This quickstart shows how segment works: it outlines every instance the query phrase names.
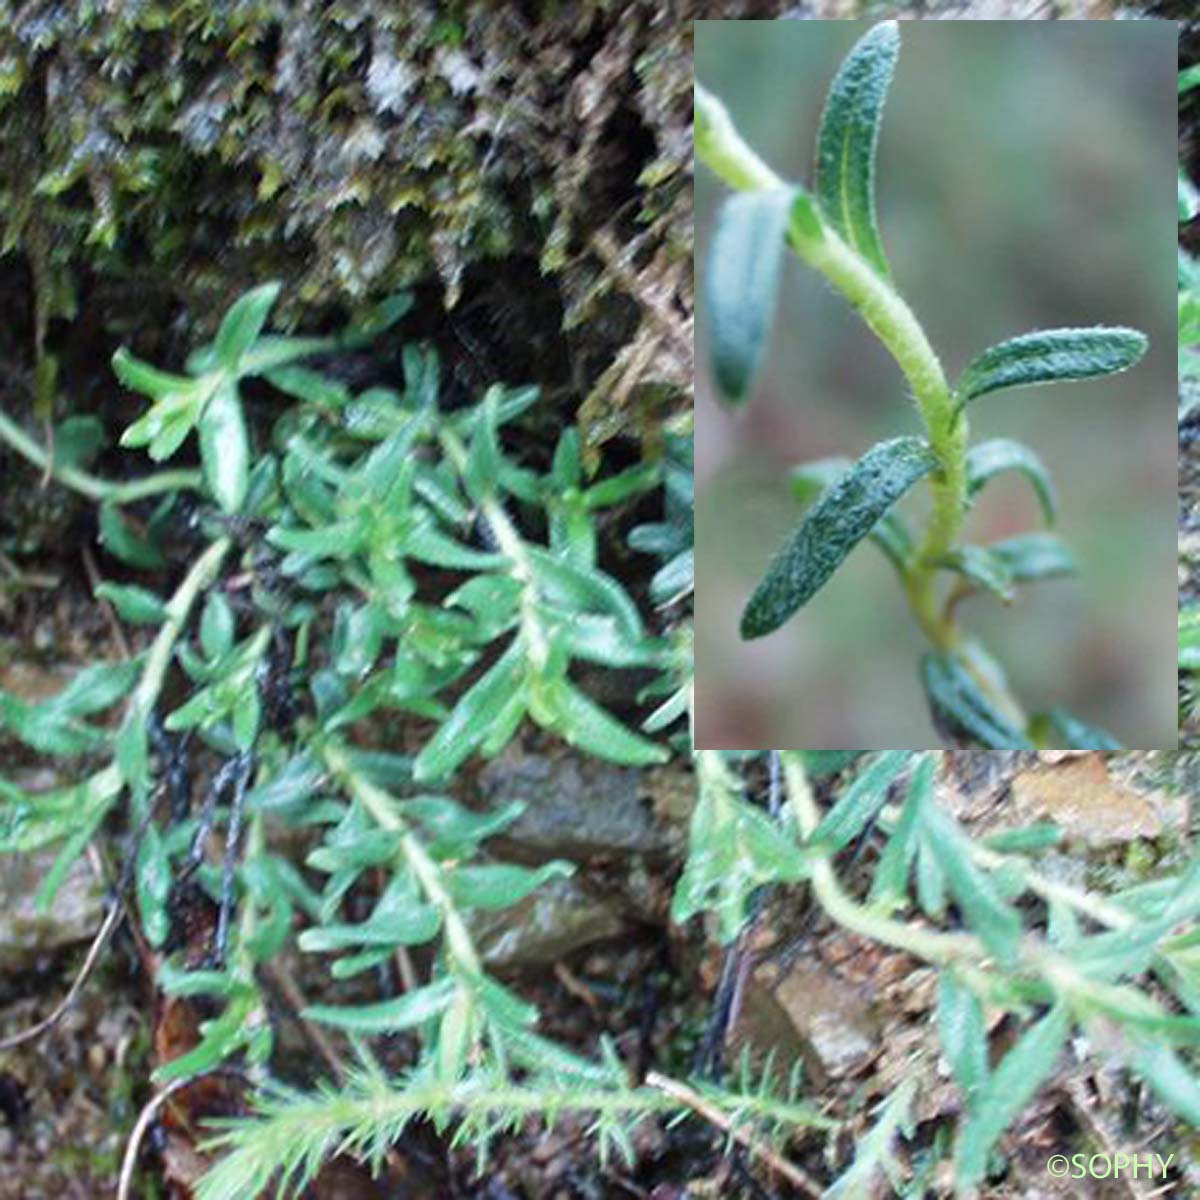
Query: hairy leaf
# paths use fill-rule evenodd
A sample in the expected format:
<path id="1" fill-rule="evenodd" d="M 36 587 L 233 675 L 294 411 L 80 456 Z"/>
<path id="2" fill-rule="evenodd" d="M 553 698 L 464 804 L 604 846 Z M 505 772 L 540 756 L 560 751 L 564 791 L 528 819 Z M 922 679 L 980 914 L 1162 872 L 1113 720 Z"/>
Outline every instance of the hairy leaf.
<path id="1" fill-rule="evenodd" d="M 400 996 L 377 1003 L 354 1006 L 314 1005 L 302 1010 L 305 1018 L 359 1034 L 374 1034 L 395 1032 L 419 1025 L 441 1013 L 449 1006 L 460 986 L 456 979 L 444 978 Z"/>
<path id="2" fill-rule="evenodd" d="M 821 120 L 818 144 L 816 194 L 823 214 L 847 243 L 867 259 L 882 276 L 888 277 L 888 265 L 875 218 L 874 167 L 882 109 L 899 53 L 899 29 L 896 21 L 885 21 L 875 26 L 855 45 L 834 78 Z"/>
<path id="3" fill-rule="evenodd" d="M 987 1036 L 982 1007 L 977 996 L 957 978 L 952 970 L 942 970 L 939 979 L 937 1014 L 939 1035 L 944 1053 L 956 1081 L 969 1102 L 977 1090 L 986 1082 L 989 1073 Z"/>
<path id="4" fill-rule="evenodd" d="M 1042 533 L 1032 533 L 993 543 L 987 549 L 1001 561 L 1015 582 L 1027 582 L 1074 574 L 1077 568 L 1074 558 L 1064 542 L 1054 535 Z"/>
<path id="5" fill-rule="evenodd" d="M 1138 331 L 1120 326 L 1043 330 L 1016 337 L 990 348 L 972 362 L 961 377 L 956 388 L 957 405 L 959 409 L 977 397 L 1004 388 L 1082 379 L 1120 372 L 1132 366 L 1142 358 L 1148 347 L 1147 337 Z"/>
<path id="6" fill-rule="evenodd" d="M 753 639 L 773 632 L 822 587 L 853 548 L 873 530 L 890 507 L 911 487 L 935 467 L 935 458 L 926 443 L 919 439 L 906 437 L 883 442 L 873 447 L 819 498 L 787 545 L 777 555 L 743 613 L 741 625 L 742 638 Z"/>
<path id="7" fill-rule="evenodd" d="M 829 853 L 836 853 L 857 837 L 887 801 L 890 786 L 908 764 L 910 756 L 906 751 L 890 751 L 882 754 L 864 770 L 857 774 L 811 835 L 809 842 L 819 844 Z"/>
<path id="8" fill-rule="evenodd" d="M 1070 1014 L 1065 1004 L 1059 1003 L 1023 1034 L 1004 1057 L 986 1084 L 977 1090 L 968 1119 L 961 1128 L 955 1152 L 956 1181 L 960 1187 L 967 1188 L 977 1184 L 985 1175 L 989 1153 L 1001 1134 L 1021 1112 L 1053 1069 L 1060 1052 L 1065 1045 L 1071 1022 Z"/>
<path id="9" fill-rule="evenodd" d="M 1047 525 L 1053 524 L 1056 514 L 1056 499 L 1053 486 L 1039 458 L 1032 450 L 1015 440 L 1000 438 L 979 443 L 969 450 L 967 456 L 967 483 L 969 498 L 974 499 L 988 482 L 996 475 L 1009 470 L 1016 470 L 1026 477 L 1037 493 Z"/>
<path id="10" fill-rule="evenodd" d="M 991 550 L 977 546 L 964 546 L 934 560 L 935 564 L 956 571 L 974 586 L 991 592 L 1008 604 L 1015 596 L 1012 573 L 1005 561 Z"/>
<path id="11" fill-rule="evenodd" d="M 996 709 L 973 674 L 957 656 L 947 653 L 928 653 L 922 660 L 922 680 L 936 726 L 949 736 L 966 736 L 975 744 L 988 748 L 1009 748 L 1032 749 L 1034 744 Z"/>
<path id="12" fill-rule="evenodd" d="M 784 254 L 787 226 L 795 192 L 788 187 L 769 191 L 738 193 L 728 198 L 721 207 L 711 244 L 705 281 L 705 292 L 711 332 L 714 376 L 723 398 L 732 405 L 744 403 L 761 362 L 776 303 L 781 262 Z"/>

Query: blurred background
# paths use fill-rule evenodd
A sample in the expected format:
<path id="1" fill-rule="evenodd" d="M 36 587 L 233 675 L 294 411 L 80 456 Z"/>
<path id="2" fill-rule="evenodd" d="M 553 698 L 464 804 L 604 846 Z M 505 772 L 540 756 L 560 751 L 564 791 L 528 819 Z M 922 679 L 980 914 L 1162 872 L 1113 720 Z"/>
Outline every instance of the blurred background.
<path id="1" fill-rule="evenodd" d="M 985 347 L 1036 328 L 1116 323 L 1141 328 L 1151 337 L 1151 353 L 1131 372 L 1108 379 L 1008 391 L 981 398 L 971 409 L 971 442 L 1004 435 L 1025 441 L 1041 456 L 1060 493 L 1058 528 L 1080 563 L 1077 577 L 1024 586 L 1012 607 L 979 595 L 959 606 L 960 619 L 1005 666 L 1015 693 L 1030 711 L 1060 704 L 1140 750 L 1176 745 L 1175 32 L 1166 22 L 904 22 L 899 63 L 884 115 L 876 177 L 879 223 L 897 286 L 923 324 L 951 380 Z M 879 439 L 920 432 L 919 418 L 894 361 L 846 304 L 811 270 L 789 257 L 767 360 L 748 411 L 731 415 L 717 404 L 709 376 L 703 318 L 698 335 L 696 470 L 696 744 L 705 748 L 890 748 L 938 746 L 916 672 L 925 644 L 910 616 L 893 570 L 875 547 L 864 542 L 816 597 L 775 635 L 743 643 L 736 630 L 743 606 L 799 515 L 786 486 L 790 466 L 833 454 L 857 458 Z M 743 135 L 781 174 L 812 184 L 811 163 L 823 98 L 838 64 L 870 22 L 696 22 L 696 77 L 724 100 Z M 1036 498 L 1021 477 L 1000 476 L 989 484 L 967 525 L 967 540 L 984 543 L 1040 527 Z M 698 166 L 696 263 L 700 282 L 714 211 L 726 189 Z M 924 495 L 905 499 L 901 510 L 919 523 Z"/>

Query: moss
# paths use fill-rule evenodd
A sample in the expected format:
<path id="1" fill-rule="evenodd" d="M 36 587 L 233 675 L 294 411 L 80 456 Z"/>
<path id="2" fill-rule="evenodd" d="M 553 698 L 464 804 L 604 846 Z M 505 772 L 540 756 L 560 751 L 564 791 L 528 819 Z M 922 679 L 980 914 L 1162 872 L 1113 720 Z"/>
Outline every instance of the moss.
<path id="1" fill-rule="evenodd" d="M 303 0 L 287 7 L 267 1 L 131 0 L 119 5 L 33 0 L 0 33 L 0 222 L 4 251 L 24 257 L 34 275 L 38 331 L 34 345 L 19 348 L 27 362 L 54 350 L 55 320 L 72 316 L 79 288 L 86 280 L 141 277 L 133 311 L 112 313 L 113 325 L 137 328 L 138 319 L 179 308 L 204 333 L 238 290 L 269 275 L 284 276 L 284 320 L 335 308 L 355 310 L 390 289 L 436 279 L 446 308 L 454 308 L 471 267 L 534 251 L 560 291 L 563 325 L 583 331 L 587 370 L 577 382 L 597 441 L 622 425 L 629 406 L 657 415 L 664 386 L 677 404 L 690 402 L 691 362 L 674 350 L 646 304 L 664 293 L 681 328 L 691 316 L 690 21 L 668 20 L 652 0 L 621 5 L 595 0 L 570 5 Z M 591 242 L 598 231 L 633 251 L 620 272 L 601 260 Z"/>

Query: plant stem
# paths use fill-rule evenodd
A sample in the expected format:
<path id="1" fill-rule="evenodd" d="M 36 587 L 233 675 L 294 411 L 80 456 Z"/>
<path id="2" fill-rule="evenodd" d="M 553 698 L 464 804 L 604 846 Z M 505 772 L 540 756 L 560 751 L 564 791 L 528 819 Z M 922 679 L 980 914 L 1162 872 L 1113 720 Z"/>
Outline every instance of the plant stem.
<path id="1" fill-rule="evenodd" d="M 73 466 L 54 464 L 45 450 L 2 411 L 0 411 L 0 438 L 23 457 L 61 483 L 97 503 L 125 504 L 151 495 L 178 490 L 200 490 L 203 486 L 201 472 L 189 470 L 168 471 L 129 481 L 115 482 L 102 479 Z"/>
<path id="2" fill-rule="evenodd" d="M 938 464 L 929 481 L 933 504 L 918 550 L 901 576 L 911 611 L 925 635 L 942 652 L 960 651 L 965 638 L 955 621 L 953 608 L 941 603 L 938 586 L 939 568 L 933 564 L 952 548 L 964 524 L 967 506 L 966 454 L 969 432 L 965 414 L 955 416 L 953 397 L 939 360 L 914 313 L 888 280 L 880 276 L 869 262 L 848 245 L 826 221 L 814 232 L 808 211 L 792 215 L 787 240 L 797 255 L 821 274 L 850 302 L 898 363 L 907 380 Z M 697 83 L 695 90 L 695 154 L 734 190 L 772 190 L 791 186 L 757 155 L 736 130 L 723 104 Z M 1020 715 L 1020 707 L 997 680 L 982 676 L 969 662 L 965 664 L 1002 711 Z"/>

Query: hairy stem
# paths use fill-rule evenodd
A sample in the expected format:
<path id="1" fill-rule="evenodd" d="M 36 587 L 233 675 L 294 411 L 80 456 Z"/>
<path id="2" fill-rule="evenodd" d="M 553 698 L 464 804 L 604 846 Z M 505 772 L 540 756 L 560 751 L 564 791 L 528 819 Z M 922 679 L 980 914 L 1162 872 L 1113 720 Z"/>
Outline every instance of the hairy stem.
<path id="1" fill-rule="evenodd" d="M 908 383 L 939 466 L 929 478 L 933 504 L 920 544 L 911 564 L 902 573 L 908 603 L 923 632 L 940 651 L 957 651 L 965 639 L 955 621 L 953 609 L 940 603 L 936 560 L 951 550 L 963 526 L 967 505 L 966 455 L 969 431 L 965 414 L 954 415 L 954 400 L 938 358 L 910 307 L 894 288 L 824 220 L 816 232 L 800 213 L 789 222 L 788 241 L 795 253 L 831 283 L 848 300 L 896 360 Z M 723 104 L 697 83 L 695 90 L 695 154 L 734 190 L 770 190 L 790 186 L 741 138 Z M 1020 714 L 1019 704 L 994 680 L 980 676 L 978 682 L 1004 712 Z"/>

